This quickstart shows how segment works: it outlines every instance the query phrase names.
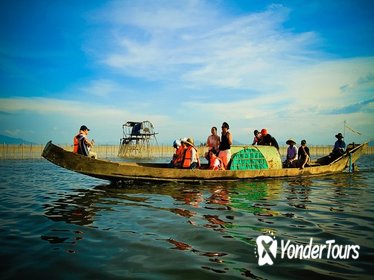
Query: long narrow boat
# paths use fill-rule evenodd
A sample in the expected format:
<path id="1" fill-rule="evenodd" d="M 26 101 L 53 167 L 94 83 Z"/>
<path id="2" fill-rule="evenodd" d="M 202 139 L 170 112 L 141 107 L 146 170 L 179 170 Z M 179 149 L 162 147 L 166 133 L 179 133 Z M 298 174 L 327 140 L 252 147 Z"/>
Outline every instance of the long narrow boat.
<path id="1" fill-rule="evenodd" d="M 259 169 L 245 170 L 222 170 L 218 171 L 205 169 L 178 169 L 168 167 L 168 164 L 156 163 L 140 163 L 118 162 L 96 159 L 84 156 L 65 150 L 60 147 L 55 145 L 50 141 L 46 145 L 43 151 L 42 156 L 51 162 L 63 168 L 93 177 L 111 181 L 132 180 L 155 181 L 197 182 L 204 181 L 231 181 L 261 178 L 296 177 L 305 176 L 313 176 L 329 174 L 340 172 L 351 166 L 362 154 L 367 144 L 351 145 L 347 152 L 342 156 L 331 162 L 328 156 L 313 161 L 310 166 L 303 169 L 295 168 L 283 168 L 279 166 L 280 158 L 278 153 L 278 159 L 273 156 L 266 157 L 266 154 L 274 155 L 275 147 L 251 147 L 263 152 L 262 161 L 266 164 Z M 249 161 L 249 159 L 241 158 L 237 162 Z M 241 155 L 247 155 L 243 151 Z M 269 151 L 264 152 L 265 148 Z M 236 154 L 240 155 L 240 151 Z"/>

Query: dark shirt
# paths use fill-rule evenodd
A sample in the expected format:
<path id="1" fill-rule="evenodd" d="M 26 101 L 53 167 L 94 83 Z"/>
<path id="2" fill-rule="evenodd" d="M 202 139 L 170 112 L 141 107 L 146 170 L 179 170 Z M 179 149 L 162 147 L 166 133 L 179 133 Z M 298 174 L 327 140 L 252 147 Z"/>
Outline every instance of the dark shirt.
<path id="1" fill-rule="evenodd" d="M 78 141 L 78 154 L 85 155 L 83 156 L 88 156 L 89 154 L 87 143 L 85 141 L 85 136 L 83 134 L 79 134 L 77 137 Z"/>
<path id="2" fill-rule="evenodd" d="M 305 145 L 303 149 L 303 146 L 300 146 L 298 150 L 298 158 L 301 159 L 305 159 L 307 156 L 307 154 L 310 158 L 310 155 L 309 148 L 306 146 Z"/>
<path id="3" fill-rule="evenodd" d="M 334 149 L 335 150 L 343 150 L 344 152 L 346 145 L 344 141 L 345 140 L 339 139 L 335 142 Z"/>
<path id="4" fill-rule="evenodd" d="M 273 137 L 269 134 L 268 134 L 264 136 L 263 136 L 261 140 L 258 144 L 259 145 L 263 145 L 272 146 L 276 147 L 277 150 L 279 150 L 279 146 L 275 138 Z"/>
<path id="5" fill-rule="evenodd" d="M 221 139 L 220 146 L 219 144 L 219 149 L 220 151 L 227 150 L 231 148 L 231 145 L 229 143 L 228 137 L 227 137 L 229 133 L 227 131 L 226 135 L 223 135 L 222 133 Z"/>

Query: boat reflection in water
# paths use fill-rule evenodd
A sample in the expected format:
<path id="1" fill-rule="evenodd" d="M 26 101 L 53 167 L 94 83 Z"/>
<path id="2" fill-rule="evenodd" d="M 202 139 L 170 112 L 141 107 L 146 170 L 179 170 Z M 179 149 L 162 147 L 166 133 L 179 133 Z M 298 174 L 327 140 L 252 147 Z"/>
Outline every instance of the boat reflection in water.
<path id="1" fill-rule="evenodd" d="M 80 226 L 77 230 L 55 228 L 41 237 L 55 246 L 59 243 L 75 245 L 75 249 L 65 250 L 71 253 L 78 253 L 79 242 L 84 240 L 86 233 L 92 229 L 97 229 L 110 232 L 120 236 L 120 232 L 132 233 L 134 235 L 147 235 L 155 241 L 164 240 L 166 248 L 192 252 L 199 257 L 207 257 L 211 262 L 222 264 L 226 261 L 222 258 L 231 254 L 227 244 L 222 246 L 225 242 L 215 240 L 222 238 L 226 240 L 236 238 L 236 229 L 244 229 L 243 235 L 248 235 L 247 228 L 253 228 L 238 217 L 250 215 L 257 216 L 260 222 L 263 218 L 262 213 L 270 213 L 269 204 L 259 201 L 277 197 L 280 192 L 281 181 L 254 181 L 252 182 L 236 182 L 214 185 L 196 185 L 169 183 L 154 185 L 137 184 L 123 185 L 100 185 L 92 189 L 80 189 L 73 193 L 62 194 L 60 198 L 51 203 L 44 205 L 46 217 L 56 222 L 63 222 Z M 202 240 L 209 240 L 213 238 L 215 246 L 209 246 L 209 249 L 201 245 L 196 233 L 200 234 Z M 208 266 L 204 264 L 205 269 L 224 272 L 226 270 Z M 186 239 L 183 233 L 189 231 L 193 232 Z M 219 235 L 211 236 L 212 231 Z M 256 228 L 258 233 L 262 228 Z M 244 272 L 248 268 L 241 268 Z M 164 232 L 165 227 L 168 232 Z"/>
<path id="2" fill-rule="evenodd" d="M 257 257 L 254 253 L 257 236 L 269 231 L 282 238 L 289 239 L 293 242 L 305 242 L 306 238 L 314 237 L 320 240 L 333 234 L 339 240 L 339 231 L 331 233 L 332 227 L 328 220 L 334 219 L 334 213 L 344 210 L 344 203 L 338 204 L 342 196 L 347 196 L 343 186 L 349 176 L 345 174 L 326 178 L 274 180 L 260 180 L 199 185 L 193 184 L 164 183 L 156 184 L 136 183 L 100 185 L 92 189 L 79 189 L 71 193 L 63 193 L 57 200 L 44 205 L 45 216 L 56 223 L 56 227 L 51 229 L 40 238 L 58 247 L 60 243 L 68 253 L 79 253 L 89 240 L 97 246 L 118 246 L 117 251 L 112 248 L 111 258 L 121 257 L 126 267 L 132 267 L 134 255 L 149 259 L 156 264 L 165 267 L 170 263 L 170 269 L 174 269 L 179 264 L 171 262 L 181 258 L 206 272 L 251 278 L 277 276 L 277 268 L 269 267 L 265 275 L 257 263 Z M 290 268 L 286 261 L 282 264 L 297 274 L 304 270 L 298 266 Z M 319 263 L 309 261 L 309 269 L 319 271 Z M 335 269 L 337 264 L 329 262 L 329 268 Z"/>

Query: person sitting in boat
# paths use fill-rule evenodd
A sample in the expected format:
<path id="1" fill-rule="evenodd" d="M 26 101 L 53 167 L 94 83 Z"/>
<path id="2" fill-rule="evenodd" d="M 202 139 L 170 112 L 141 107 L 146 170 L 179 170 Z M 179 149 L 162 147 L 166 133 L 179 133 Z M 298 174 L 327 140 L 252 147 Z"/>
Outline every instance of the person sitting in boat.
<path id="1" fill-rule="evenodd" d="M 342 134 L 343 133 L 339 133 L 336 135 L 335 136 L 338 140 L 336 141 L 332 152 L 333 158 L 337 158 L 344 154 L 345 152 L 346 145 L 343 139 L 344 138 Z"/>
<path id="2" fill-rule="evenodd" d="M 208 164 L 208 169 L 213 170 L 225 170 L 223 162 L 219 157 L 216 156 L 217 152 L 213 149 L 212 149 L 208 151 L 206 158 L 208 160 L 209 166 Z"/>
<path id="3" fill-rule="evenodd" d="M 169 165 L 171 166 L 169 167 L 179 168 L 181 167 L 183 159 L 186 146 L 184 143 L 183 146 L 181 140 L 178 139 L 173 142 L 173 147 L 176 149 L 172 159 Z"/>
<path id="4" fill-rule="evenodd" d="M 301 169 L 305 168 L 303 167 L 310 165 L 308 164 L 310 161 L 310 154 L 309 149 L 306 145 L 306 140 L 302 140 L 301 143 L 301 145 L 298 150 L 298 167 Z"/>
<path id="5" fill-rule="evenodd" d="M 97 154 L 91 150 L 94 144 L 94 140 L 89 141 L 87 137 L 90 130 L 84 125 L 83 124 L 80 128 L 80 133 L 75 137 L 78 144 L 77 153 L 82 155 L 94 158 L 97 158 Z M 74 142 L 74 146 L 75 148 L 75 144 Z"/>
<path id="6" fill-rule="evenodd" d="M 226 170 L 228 166 L 231 158 L 231 147 L 233 140 L 232 134 L 229 131 L 229 125 L 227 122 L 223 122 L 222 127 L 221 141 L 219 147 L 219 152 L 218 156 L 222 161 L 224 165 L 224 167 Z"/>
<path id="7" fill-rule="evenodd" d="M 182 168 L 189 169 L 195 169 L 200 167 L 200 162 L 197 150 L 194 145 L 194 141 L 193 138 L 189 138 L 186 140 L 182 139 L 182 143 L 184 143 L 187 147 L 185 150 L 182 164 Z"/>
<path id="8" fill-rule="evenodd" d="M 217 134 L 217 127 L 212 127 L 211 130 L 211 134 L 207 139 L 207 141 L 208 151 L 212 149 L 216 149 L 214 150 L 218 151 L 220 143 L 220 138 Z"/>
<path id="9" fill-rule="evenodd" d="M 286 159 L 284 163 L 284 167 L 288 168 L 292 167 L 296 167 L 297 163 L 298 155 L 298 150 L 296 146 L 296 142 L 292 139 L 290 139 L 286 141 L 286 144 L 290 146 L 287 149 L 287 154 Z"/>
<path id="10" fill-rule="evenodd" d="M 262 129 L 261 131 L 261 135 L 262 135 L 261 139 L 258 144 L 258 145 L 262 145 L 273 146 L 279 151 L 279 146 L 277 140 L 268 133 L 267 129 Z"/>
<path id="11" fill-rule="evenodd" d="M 253 133 L 254 133 L 254 138 L 252 144 L 253 145 L 254 145 L 258 144 L 262 137 L 261 133 L 256 129 Z"/>

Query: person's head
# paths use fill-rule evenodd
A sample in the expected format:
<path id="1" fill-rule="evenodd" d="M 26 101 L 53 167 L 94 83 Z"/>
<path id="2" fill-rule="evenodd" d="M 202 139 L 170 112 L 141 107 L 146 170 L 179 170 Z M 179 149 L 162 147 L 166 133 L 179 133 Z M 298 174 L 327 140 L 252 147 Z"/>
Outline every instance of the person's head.
<path id="1" fill-rule="evenodd" d="M 216 151 L 213 147 L 212 150 L 211 148 L 209 152 L 216 156 L 218 155 L 218 151 Z"/>
<path id="2" fill-rule="evenodd" d="M 263 128 L 261 131 L 262 136 L 266 136 L 268 134 L 267 129 Z"/>
<path id="3" fill-rule="evenodd" d="M 256 130 L 254 130 L 253 134 L 254 132 L 254 136 L 256 136 L 260 133 L 259 132 L 256 128 Z"/>
<path id="4" fill-rule="evenodd" d="M 340 140 L 344 138 L 342 134 L 343 133 L 337 133 L 339 134 L 335 135 L 336 138 Z"/>
<path id="5" fill-rule="evenodd" d="M 301 143 L 302 146 L 305 146 L 306 144 L 306 140 L 302 140 Z"/>
<path id="6" fill-rule="evenodd" d="M 194 146 L 194 139 L 192 138 L 188 138 L 182 142 L 183 144 L 183 142 L 188 146 Z"/>
<path id="7" fill-rule="evenodd" d="M 86 125 L 82 125 L 80 128 L 80 131 L 86 134 L 88 134 L 88 130 L 89 132 L 90 130 Z"/>
<path id="8" fill-rule="evenodd" d="M 181 142 L 178 138 L 177 140 L 174 140 L 173 145 L 174 148 L 178 149 L 181 145 Z"/>
<path id="9" fill-rule="evenodd" d="M 184 147 L 185 147 L 188 145 L 186 144 L 187 138 L 181 138 L 180 141 L 181 141 L 181 145 Z"/>
<path id="10" fill-rule="evenodd" d="M 227 122 L 223 122 L 221 129 L 222 127 L 222 131 L 225 131 L 229 130 L 229 124 Z"/>
<path id="11" fill-rule="evenodd" d="M 296 145 L 296 142 L 292 139 L 288 139 L 290 140 L 287 140 L 286 144 L 291 146 Z"/>
<path id="12" fill-rule="evenodd" d="M 211 133 L 214 135 L 218 134 L 217 133 L 217 127 L 212 127 L 211 129 Z"/>
<path id="13" fill-rule="evenodd" d="M 214 149 L 210 149 L 206 154 L 205 158 L 208 160 L 209 160 L 213 157 L 216 157 L 216 153 L 217 153 L 215 149 L 213 148 Z"/>

